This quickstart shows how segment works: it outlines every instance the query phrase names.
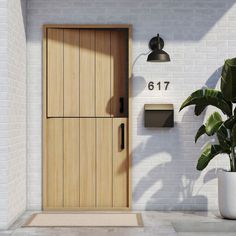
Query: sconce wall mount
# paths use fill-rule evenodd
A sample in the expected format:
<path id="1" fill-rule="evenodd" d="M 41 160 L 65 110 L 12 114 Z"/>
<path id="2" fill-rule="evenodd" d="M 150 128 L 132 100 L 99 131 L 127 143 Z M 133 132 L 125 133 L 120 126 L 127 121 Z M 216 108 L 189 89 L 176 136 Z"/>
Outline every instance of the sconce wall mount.
<path id="1" fill-rule="evenodd" d="M 150 62 L 166 62 L 170 61 L 170 57 L 169 57 L 168 53 L 167 53 L 163 50 L 164 46 L 164 41 L 160 36 L 159 38 L 159 34 L 157 34 L 157 36 L 152 38 L 149 42 L 149 47 L 152 51 L 148 56 L 147 61 Z"/>

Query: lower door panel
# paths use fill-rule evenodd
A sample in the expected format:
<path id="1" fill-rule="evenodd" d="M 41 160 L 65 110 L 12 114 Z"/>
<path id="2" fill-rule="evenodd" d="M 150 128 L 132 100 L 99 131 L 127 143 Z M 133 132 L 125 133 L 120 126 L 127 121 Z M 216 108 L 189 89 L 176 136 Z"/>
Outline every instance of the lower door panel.
<path id="1" fill-rule="evenodd" d="M 96 208 L 96 184 L 95 186 L 96 180 L 96 125 L 96 118 L 85 118 L 80 120 L 80 175 L 80 205 L 77 207 L 86 208 Z"/>
<path id="2" fill-rule="evenodd" d="M 44 149 L 44 197 L 43 206 L 45 210 L 73 210 L 84 209 L 88 210 L 115 209 L 125 209 L 129 208 L 129 171 L 128 148 L 128 137 L 127 133 L 128 129 L 127 118 L 52 118 L 46 120 Z"/>

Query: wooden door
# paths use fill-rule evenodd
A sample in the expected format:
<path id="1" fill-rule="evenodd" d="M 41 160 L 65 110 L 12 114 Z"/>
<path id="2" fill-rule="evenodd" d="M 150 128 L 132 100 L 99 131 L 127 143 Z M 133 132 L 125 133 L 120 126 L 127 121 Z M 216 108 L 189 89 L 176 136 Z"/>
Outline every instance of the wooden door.
<path id="1" fill-rule="evenodd" d="M 63 55 L 64 54 L 63 50 L 64 30 L 62 29 L 48 29 L 47 32 L 47 54 L 46 52 L 47 58 L 47 88 L 46 86 L 47 92 L 47 117 L 63 117 L 64 113 L 63 108 L 64 101 L 63 92 L 63 71 L 64 65 L 63 67 L 64 62 Z"/>
<path id="2" fill-rule="evenodd" d="M 117 208 L 127 206 L 129 205 L 129 198 L 128 200 L 129 192 L 129 177 L 127 169 L 129 169 L 129 161 L 127 157 L 128 153 L 127 154 L 128 144 L 128 122 L 126 118 L 116 118 L 114 119 L 113 120 L 113 146 L 112 144 L 113 150 L 113 166 L 112 164 L 113 170 L 113 208 Z"/>
<path id="3" fill-rule="evenodd" d="M 80 32 L 79 30 L 71 29 L 65 29 L 64 32 L 63 51 L 64 49 L 64 64 L 63 68 L 64 78 L 63 94 L 64 98 L 64 106 L 63 104 L 64 112 L 64 117 L 79 117 L 80 113 L 80 57 L 80 48 L 79 46 Z"/>
<path id="4" fill-rule="evenodd" d="M 96 96 L 95 91 L 96 86 L 95 79 L 95 73 L 96 69 L 95 64 L 95 55 L 96 57 L 95 48 L 95 30 L 81 30 L 80 33 L 80 58 L 82 58 L 82 60 L 80 60 L 80 117 L 95 117 L 96 110 L 95 107 Z"/>
<path id="5" fill-rule="evenodd" d="M 130 163 L 128 134 L 129 130 L 128 113 L 128 33 L 127 29 L 97 28 L 57 27 L 45 28 L 45 59 L 44 108 L 44 192 L 43 209 L 48 210 L 57 210 L 90 209 L 94 210 L 109 209 L 130 209 Z"/>
<path id="6" fill-rule="evenodd" d="M 63 153 L 63 119 L 59 118 L 57 119 L 51 119 L 47 120 L 46 124 L 45 137 L 47 144 L 44 155 L 48 158 L 44 158 L 44 175 L 47 179 L 44 179 L 44 206 L 51 208 L 57 208 L 62 206 L 63 204 L 63 159 L 64 154 Z"/>
<path id="7" fill-rule="evenodd" d="M 96 206 L 96 122 L 95 118 L 81 118 L 80 121 L 80 125 L 81 129 L 80 136 L 81 141 L 80 144 L 81 149 L 80 150 L 81 157 L 80 161 L 81 167 L 80 172 L 81 170 L 80 187 L 81 185 L 80 192 L 80 203 L 79 207 L 84 208 L 95 208 Z"/>
<path id="8" fill-rule="evenodd" d="M 63 161 L 63 171 L 64 169 L 63 175 L 64 183 L 63 181 L 64 195 L 64 207 L 75 207 L 79 206 L 80 200 L 80 158 L 81 153 L 80 152 L 80 126 L 79 119 L 71 118 L 66 118 L 62 120 L 64 120 L 63 139 L 64 143 L 63 146 L 64 150 Z"/>
<path id="9" fill-rule="evenodd" d="M 96 135 L 97 145 L 96 150 L 97 172 L 96 184 L 97 188 L 97 207 L 102 208 L 112 208 L 112 172 L 112 140 L 113 136 L 112 131 L 112 119 L 103 118 L 99 118 L 97 119 L 96 120 L 96 124 L 97 130 Z"/>
<path id="10" fill-rule="evenodd" d="M 111 32 L 109 31 L 96 31 L 96 59 L 95 63 L 96 67 L 96 117 L 111 117 L 111 65 L 110 38 Z"/>

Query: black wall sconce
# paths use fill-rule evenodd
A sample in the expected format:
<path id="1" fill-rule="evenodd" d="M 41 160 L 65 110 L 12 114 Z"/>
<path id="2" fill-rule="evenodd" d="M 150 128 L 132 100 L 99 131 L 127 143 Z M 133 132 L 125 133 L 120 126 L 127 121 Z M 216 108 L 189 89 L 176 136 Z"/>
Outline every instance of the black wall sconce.
<path id="1" fill-rule="evenodd" d="M 170 57 L 169 57 L 168 53 L 167 53 L 163 50 L 162 50 L 164 47 L 164 41 L 160 36 L 159 38 L 159 34 L 157 34 L 157 36 L 152 38 L 149 42 L 149 48 L 153 51 L 148 55 L 147 60 L 149 62 L 166 62 L 170 61 Z"/>

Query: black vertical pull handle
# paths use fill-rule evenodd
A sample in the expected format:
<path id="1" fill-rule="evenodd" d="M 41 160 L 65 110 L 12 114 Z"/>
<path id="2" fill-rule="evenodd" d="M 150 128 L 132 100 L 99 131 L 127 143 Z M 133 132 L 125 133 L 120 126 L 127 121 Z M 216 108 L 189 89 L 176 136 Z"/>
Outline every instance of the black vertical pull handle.
<path id="1" fill-rule="evenodd" d="M 120 113 L 124 113 L 124 97 L 120 97 Z"/>
<path id="2" fill-rule="evenodd" d="M 125 125 L 123 122 L 121 125 L 121 149 L 122 151 L 125 147 Z"/>

